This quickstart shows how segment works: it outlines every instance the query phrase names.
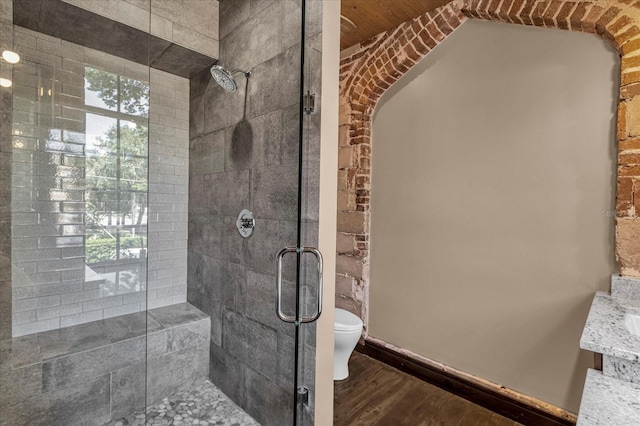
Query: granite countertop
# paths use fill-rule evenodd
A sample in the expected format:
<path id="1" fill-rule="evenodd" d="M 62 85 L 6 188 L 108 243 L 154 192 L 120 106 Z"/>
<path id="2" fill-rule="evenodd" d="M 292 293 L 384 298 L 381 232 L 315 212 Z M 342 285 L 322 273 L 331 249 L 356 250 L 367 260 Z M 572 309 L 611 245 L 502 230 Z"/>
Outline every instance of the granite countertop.
<path id="1" fill-rule="evenodd" d="M 605 425 L 626 426 L 637 426 L 640 418 L 640 385 L 605 376 L 599 371 L 588 369 L 587 376 L 576 426 L 601 426 Z"/>
<path id="2" fill-rule="evenodd" d="M 580 348 L 632 361 L 640 361 L 640 336 L 632 334 L 626 329 L 624 317 L 627 312 L 634 313 L 640 315 L 640 301 L 636 300 L 616 298 L 611 297 L 608 293 L 599 291 L 595 295 L 580 341 Z"/>

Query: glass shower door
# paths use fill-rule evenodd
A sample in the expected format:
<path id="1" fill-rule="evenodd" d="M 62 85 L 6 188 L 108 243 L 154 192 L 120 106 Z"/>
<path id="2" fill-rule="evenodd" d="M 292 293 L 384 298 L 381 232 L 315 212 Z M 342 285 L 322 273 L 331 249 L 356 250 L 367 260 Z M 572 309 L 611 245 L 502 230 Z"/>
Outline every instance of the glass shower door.
<path id="1" fill-rule="evenodd" d="M 316 245 L 310 237 L 317 229 L 307 215 L 309 194 L 301 189 L 311 177 L 305 173 L 308 164 L 304 160 L 311 152 L 303 133 L 306 113 L 302 112 L 304 39 L 302 29 L 307 2 L 295 0 L 241 2 L 226 0 L 220 2 L 220 57 L 213 71 L 205 69 L 190 79 L 190 101 L 191 109 L 189 173 L 189 227 L 187 301 L 210 318 L 209 377 L 213 384 L 262 425 L 302 425 L 296 413 L 302 411 L 297 389 L 306 386 L 310 395 L 306 407 L 313 403 L 313 382 L 300 380 L 312 362 L 303 362 L 301 348 L 315 345 L 315 337 L 301 333 L 300 316 L 312 314 L 316 299 L 308 306 L 300 301 L 306 293 L 300 289 L 306 273 L 310 275 L 309 289 L 318 285 L 317 267 L 304 267 L 316 259 L 313 254 L 303 254 L 296 249 Z M 281 278 L 281 310 L 291 322 L 283 322 L 276 313 L 276 275 Z M 285 247 L 290 247 L 282 259 L 280 274 L 276 274 L 276 254 Z"/>
<path id="2" fill-rule="evenodd" d="M 0 0 L 1 85 L 0 148 L 1 225 L 0 270 L 0 425 L 101 425 L 135 410 L 144 410 L 147 348 L 146 333 L 148 200 L 149 136 L 149 2 L 138 2 L 138 19 L 128 21 L 135 29 L 82 7 L 55 0 L 45 2 Z M 130 39 L 127 44 L 114 42 L 125 34 Z"/>
<path id="3" fill-rule="evenodd" d="M 320 112 L 322 40 L 322 2 L 318 0 L 305 0 L 303 4 L 301 34 L 301 55 L 300 118 L 300 161 L 299 187 L 300 193 L 298 242 L 297 247 L 302 252 L 298 257 L 299 274 L 297 278 L 298 304 L 296 330 L 296 384 L 295 425 L 313 426 L 315 418 L 316 348 L 316 321 L 322 313 L 323 264 L 322 254 L 318 250 L 319 200 L 320 148 Z"/>

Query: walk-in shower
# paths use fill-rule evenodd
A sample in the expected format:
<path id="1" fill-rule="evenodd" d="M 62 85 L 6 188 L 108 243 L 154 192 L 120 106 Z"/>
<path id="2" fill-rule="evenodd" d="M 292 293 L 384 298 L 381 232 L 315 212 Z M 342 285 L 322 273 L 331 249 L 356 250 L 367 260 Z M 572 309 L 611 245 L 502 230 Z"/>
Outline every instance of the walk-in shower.
<path id="1" fill-rule="evenodd" d="M 97 2 L 85 0 L 0 0 L 0 51 L 16 52 L 19 62 L 0 59 L 1 94 L 0 111 L 0 426 L 54 426 L 136 424 L 214 424 L 221 422 L 273 425 L 314 424 L 315 325 L 281 322 L 275 311 L 275 256 L 284 247 L 318 246 L 319 112 L 308 116 L 301 107 L 302 94 L 319 89 L 320 53 L 321 1 L 241 2 L 230 0 L 163 2 L 151 0 Z M 314 259 L 294 250 L 282 269 L 283 308 L 288 315 L 301 319 L 315 309 L 319 282 L 313 273 Z M 251 210 L 256 230 L 244 239 L 235 227 L 241 209 Z M 248 134 L 234 131 L 242 121 L 251 131 L 250 143 L 232 143 Z M 247 84 L 238 86 L 233 77 L 243 73 Z M 223 91 L 244 91 L 242 96 L 226 96 Z"/>

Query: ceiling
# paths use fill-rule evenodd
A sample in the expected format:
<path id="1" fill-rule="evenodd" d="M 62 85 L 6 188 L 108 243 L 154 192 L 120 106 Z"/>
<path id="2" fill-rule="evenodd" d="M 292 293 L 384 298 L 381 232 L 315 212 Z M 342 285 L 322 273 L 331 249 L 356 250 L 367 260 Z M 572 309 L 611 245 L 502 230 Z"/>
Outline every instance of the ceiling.
<path id="1" fill-rule="evenodd" d="M 382 32 L 395 27 L 402 23 L 450 2 L 452 0 L 341 0 L 341 15 L 345 17 L 355 25 L 355 29 L 348 21 L 341 24 L 341 50 L 368 39 Z"/>

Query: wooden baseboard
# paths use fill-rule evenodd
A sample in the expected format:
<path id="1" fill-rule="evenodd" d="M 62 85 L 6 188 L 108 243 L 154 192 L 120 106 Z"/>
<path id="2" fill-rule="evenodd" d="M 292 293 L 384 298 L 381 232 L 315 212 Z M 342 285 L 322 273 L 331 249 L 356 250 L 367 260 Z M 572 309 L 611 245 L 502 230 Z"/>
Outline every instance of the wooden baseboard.
<path id="1" fill-rule="evenodd" d="M 574 414 L 559 408 L 492 383 L 472 376 L 441 364 L 410 356 L 404 351 L 373 338 L 367 338 L 363 343 L 359 343 L 356 350 L 408 374 L 432 384 L 490 410 L 527 426 L 542 426 L 575 425 L 577 419 Z"/>

